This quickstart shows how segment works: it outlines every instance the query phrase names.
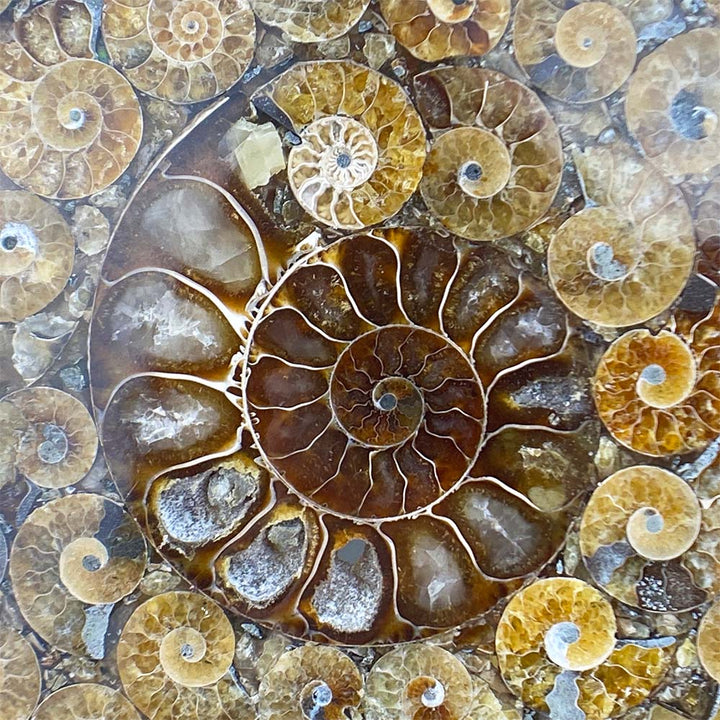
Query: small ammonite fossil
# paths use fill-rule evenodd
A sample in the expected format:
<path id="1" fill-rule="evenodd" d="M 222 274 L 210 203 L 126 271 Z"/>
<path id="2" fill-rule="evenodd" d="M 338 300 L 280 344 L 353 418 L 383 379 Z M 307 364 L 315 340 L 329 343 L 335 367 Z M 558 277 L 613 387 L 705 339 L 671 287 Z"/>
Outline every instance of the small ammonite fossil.
<path id="1" fill-rule="evenodd" d="M 535 93 L 520 83 L 498 72 L 479 68 L 448 67 L 428 71 L 415 77 L 415 85 L 418 108 L 435 136 L 424 167 L 420 190 L 427 206 L 450 231 L 473 240 L 496 240 L 525 230 L 542 217 L 551 205 L 560 183 L 563 163 L 562 148 L 557 128 L 550 114 Z"/>
<path id="2" fill-rule="evenodd" d="M 345 61 L 324 61 L 297 64 L 273 80 L 253 96 L 254 105 L 272 117 L 290 125 L 302 140 L 290 150 L 287 169 L 289 185 L 301 206 L 315 219 L 334 228 L 357 229 L 376 224 L 396 214 L 417 188 L 425 158 L 425 134 L 420 117 L 400 85 L 370 68 Z"/>
<path id="3" fill-rule="evenodd" d="M 720 305 L 716 304 L 706 316 L 699 319 L 688 313 L 676 312 L 677 333 L 663 330 L 655 334 L 646 329 L 631 330 L 620 337 L 607 349 L 598 366 L 595 377 L 594 392 L 598 414 L 608 430 L 618 442 L 642 454 L 659 457 L 701 449 L 720 433 L 720 417 L 717 407 L 720 391 L 717 379 L 718 355 L 717 329 L 720 315 Z"/>
<path id="4" fill-rule="evenodd" d="M 457 56 L 483 55 L 493 48 L 500 40 L 510 20 L 510 0 L 380 0 L 380 9 L 391 31 L 400 43 L 418 59 L 429 62 Z"/>
<path id="5" fill-rule="evenodd" d="M 306 645 L 284 653 L 263 677 L 260 685 L 258 711 L 260 720 L 306 720 L 311 717 L 326 720 L 344 720 L 351 716 L 360 703 L 363 692 L 363 679 L 354 662 L 344 653 L 334 647 L 311 645 Z"/>
<path id="6" fill-rule="evenodd" d="M 598 590 L 578 579 L 570 578 L 552 578 L 537 581 L 514 596 L 505 609 L 496 632 L 496 648 L 500 669 L 507 686 L 530 707 L 553 714 L 553 708 L 565 707 L 570 697 L 587 720 L 599 720 L 620 714 L 643 701 L 659 683 L 669 667 L 674 650 L 674 640 L 662 638 L 649 643 L 616 640 L 617 622 L 611 605 Z"/>
<path id="7" fill-rule="evenodd" d="M 706 671 L 716 681 L 720 682 L 720 602 L 715 602 L 707 611 L 703 617 L 699 627 L 696 641 L 699 660 Z"/>
<path id="8" fill-rule="evenodd" d="M 66 686 L 53 692 L 40 703 L 32 720 L 140 720 L 140 716 L 131 703 L 119 691 L 107 686 L 93 683 L 83 683 Z"/>
<path id="9" fill-rule="evenodd" d="M 250 0 L 255 14 L 265 24 L 280 28 L 293 42 L 314 43 L 335 39 L 343 35 L 358 22 L 368 7 L 370 0 L 295 0 Z"/>
<path id="10" fill-rule="evenodd" d="M 41 310 L 63 290 L 72 270 L 74 259 L 75 244 L 69 228 L 60 212 L 31 193 L 20 191 L 2 191 L 0 195 L 0 322 L 18 322 Z"/>
<path id="11" fill-rule="evenodd" d="M 588 201 L 593 204 L 569 218 L 552 237 L 547 256 L 549 277 L 555 291 L 566 306 L 585 320 L 604 326 L 621 327 L 644 322 L 668 308 L 680 294 L 692 270 L 695 253 L 693 225 L 687 204 L 681 192 L 650 164 L 621 144 L 609 147 L 591 147 L 576 155 L 575 161 Z"/>
<path id="12" fill-rule="evenodd" d="M 62 488 L 79 482 L 91 468 L 97 452 L 98 438 L 94 422 L 82 402 L 65 392 L 50 387 L 33 387 L 10 394 L 2 401 L 10 403 L 19 410 L 25 420 L 25 428 L 15 450 L 15 466 L 26 477 L 40 487 Z"/>
<path id="13" fill-rule="evenodd" d="M 630 81 L 626 103 L 627 127 L 639 141 L 648 157 L 666 174 L 672 176 L 709 172 L 720 163 L 720 126 L 718 119 L 720 112 L 720 28 L 700 28 L 672 38 L 641 60 Z"/>
<path id="14" fill-rule="evenodd" d="M 473 696 L 473 683 L 468 671 L 458 659 L 445 649 L 426 643 L 413 643 L 396 648 L 380 658 L 372 668 L 367 678 L 365 699 L 363 704 L 366 720 L 421 720 L 435 718 L 447 720 L 464 720 L 469 717 Z"/>
<path id="15" fill-rule="evenodd" d="M 253 57 L 255 37 L 255 20 L 248 0 L 146 0 L 136 1 L 110 0 L 103 4 L 102 28 L 104 41 L 113 63 L 120 68 L 136 88 L 153 96 L 177 103 L 192 103 L 210 99 L 228 90 L 241 78 Z"/>
<path id="16" fill-rule="evenodd" d="M 631 22 L 622 11 L 605 2 L 583 1 L 569 6 L 560 0 L 519 0 L 514 23 L 514 44 L 516 57 L 527 73 L 534 85 L 553 97 L 570 103 L 586 103 L 601 99 L 614 92 L 628 79 L 635 65 L 636 53 L 636 34 Z"/>
<path id="17" fill-rule="evenodd" d="M 16 630 L 6 627 L 0 627 L 0 705 L 4 720 L 28 720 L 37 705 L 41 690 L 41 673 L 36 655 L 28 641 Z"/>
<path id="18" fill-rule="evenodd" d="M 120 677 L 125 691 L 136 707 L 152 720 L 160 720 L 197 715 L 204 720 L 223 720 L 230 717 L 239 720 L 248 720 L 255 717 L 247 697 L 228 672 L 235 653 L 235 637 L 232 627 L 220 607 L 211 600 L 197 593 L 178 591 L 155 596 L 138 607 L 123 628 L 117 648 L 117 660 Z"/>
<path id="19" fill-rule="evenodd" d="M 669 471 L 654 466 L 635 466 L 620 470 L 608 478 L 595 490 L 584 512 L 580 532 L 580 544 L 585 564 L 596 582 L 610 594 L 623 602 L 646 610 L 659 612 L 687 610 L 704 602 L 720 590 L 720 556 L 712 550 L 715 534 L 713 512 L 703 509 L 692 488 L 683 480 Z"/>
<path id="20" fill-rule="evenodd" d="M 133 591 L 142 577 L 146 562 L 146 545 L 139 526 L 121 506 L 102 496 L 91 494 L 76 494 L 54 500 L 33 511 L 18 531 L 11 550 L 9 570 L 14 592 L 20 609 L 30 626 L 43 638 L 64 651 L 98 657 L 103 656 L 103 641 L 86 632 L 85 626 L 98 611 L 91 608 L 115 603 Z"/>

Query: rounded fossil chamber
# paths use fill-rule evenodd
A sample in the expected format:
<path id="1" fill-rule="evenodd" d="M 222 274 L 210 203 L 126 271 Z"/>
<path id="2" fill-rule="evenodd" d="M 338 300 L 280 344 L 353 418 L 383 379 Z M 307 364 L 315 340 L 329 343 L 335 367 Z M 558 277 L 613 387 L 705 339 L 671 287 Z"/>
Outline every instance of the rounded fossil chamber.
<path id="1" fill-rule="evenodd" d="M 40 669 L 34 650 L 26 639 L 19 632 L 4 626 L 0 631 L 0 707 L 2 707 L 3 718 L 7 720 L 28 720 L 35 708 L 39 699 L 42 684 Z"/>
<path id="2" fill-rule="evenodd" d="M 253 58 L 255 35 L 255 20 L 248 0 L 147 0 L 135 1 L 112 0 L 104 3 L 102 23 L 104 41 L 113 63 L 120 68 L 136 88 L 153 96 L 177 103 L 192 103 L 211 99 L 231 88 L 242 76 Z"/>
<path id="3" fill-rule="evenodd" d="M 274 118 L 283 117 L 302 140 L 289 151 L 287 169 L 289 185 L 300 205 L 316 220 L 338 229 L 358 229 L 381 222 L 397 213 L 414 192 L 420 180 L 425 154 L 425 134 L 420 117 L 400 85 L 374 70 L 348 61 L 323 61 L 297 64 L 260 89 L 252 99 L 257 108 Z"/>
<path id="4" fill-rule="evenodd" d="M 498 624 L 496 635 L 496 650 L 502 675 L 508 687 L 530 707 L 545 712 L 563 701 L 566 692 L 577 698 L 577 705 L 589 720 L 599 720 L 620 714 L 645 700 L 658 684 L 669 667 L 674 651 L 674 641 L 660 642 L 650 647 L 616 642 L 617 625 L 612 606 L 598 590 L 578 579 L 562 577 L 540 580 L 523 589 L 510 600 Z M 602 702 L 597 702 L 598 693 L 602 693 Z"/>
<path id="5" fill-rule="evenodd" d="M 601 99 L 617 90 L 629 77 L 635 64 L 636 54 L 636 34 L 631 22 L 622 11 L 605 2 L 585 1 L 568 6 L 559 0 L 521 0 L 517 8 L 514 26 L 514 44 L 516 57 L 527 73 L 534 85 L 553 97 L 567 102 L 586 103 Z"/>
<path id="6" fill-rule="evenodd" d="M 700 28 L 670 39 L 640 61 L 630 81 L 626 103 L 626 116 L 629 130 L 639 141 L 647 157 L 669 176 L 706 173 L 718 165 L 720 153 L 720 30 L 716 28 Z"/>
<path id="7" fill-rule="evenodd" d="M 91 683 L 82 683 L 63 687 L 47 696 L 39 706 L 33 720 L 139 720 L 140 716 L 131 703 L 119 691 L 107 686 Z"/>
<path id="8" fill-rule="evenodd" d="M 496 240 L 525 230 L 542 217 L 551 205 L 560 184 L 563 162 L 561 142 L 557 128 L 550 114 L 535 93 L 520 83 L 499 72 L 480 68 L 446 67 L 419 74 L 414 80 L 418 107 L 435 137 L 425 163 L 420 189 L 423 198 L 429 209 L 450 231 L 473 240 Z"/>

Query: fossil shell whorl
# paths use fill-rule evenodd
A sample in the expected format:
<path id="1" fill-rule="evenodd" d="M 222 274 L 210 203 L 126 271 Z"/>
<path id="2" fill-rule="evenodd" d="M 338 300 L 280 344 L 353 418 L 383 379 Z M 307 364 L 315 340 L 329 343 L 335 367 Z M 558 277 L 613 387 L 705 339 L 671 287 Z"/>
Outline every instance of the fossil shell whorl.
<path id="1" fill-rule="evenodd" d="M 553 236 L 548 251 L 548 272 L 553 288 L 566 306 L 581 317 L 596 324 L 617 327 L 632 325 L 646 321 L 669 307 L 681 293 L 693 267 L 695 248 L 692 220 L 684 196 L 652 166 L 623 146 L 590 148 L 576 155 L 576 165 L 582 177 L 586 195 L 596 206 L 586 208 L 567 220 Z"/>
<path id="2" fill-rule="evenodd" d="M 210 99 L 228 90 L 242 77 L 253 57 L 255 36 L 255 20 L 248 0 L 146 0 L 128 3 L 121 0 L 112 0 L 104 3 L 102 25 L 105 44 L 113 62 L 139 90 L 156 97 L 178 103 L 192 103 Z"/>
<path id="3" fill-rule="evenodd" d="M 146 547 L 142 534 L 136 523 L 119 505 L 99 495 L 77 494 L 52 501 L 34 511 L 22 525 L 15 539 L 10 555 L 10 573 L 17 602 L 27 621 L 40 636 L 67 652 L 82 654 L 88 652 L 82 630 L 86 621 L 86 605 L 100 605 L 117 602 L 135 589 L 145 571 Z"/>
<path id="4" fill-rule="evenodd" d="M 3 712 L 3 717 L 9 720 L 28 720 L 38 702 L 42 685 L 40 670 L 34 650 L 19 632 L 3 626 L 0 630 L 0 706 Z"/>
<path id="5" fill-rule="evenodd" d="M 369 0 L 293 0 L 251 0 L 253 10 L 263 23 L 280 28 L 293 42 L 312 43 L 330 40 L 340 37 L 353 27 L 360 19 L 369 5 Z"/>
<path id="6" fill-rule="evenodd" d="M 636 51 L 636 36 L 631 22 L 620 10 L 604 2 L 580 2 L 566 9 L 566 4 L 557 0 L 521 0 L 517 8 L 514 26 L 514 45 L 517 58 L 535 85 L 550 95 L 566 102 L 585 103 L 603 98 L 615 91 L 627 80 L 635 65 Z"/>
<path id="7" fill-rule="evenodd" d="M 62 215 L 53 207 L 30 193 L 24 192 L 5 191 L 0 193 L 0 322 L 17 322 L 41 310 L 62 291 L 72 271 L 75 245 L 69 229 Z"/>
<path id="8" fill-rule="evenodd" d="M 538 97 L 525 86 L 498 72 L 477 68 L 454 67 L 432 70 L 416 76 L 415 83 L 418 106 L 427 123 L 437 134 L 427 158 L 420 187 L 423 198 L 431 211 L 452 232 L 474 240 L 495 240 L 520 232 L 541 218 L 552 202 L 559 186 L 562 170 L 562 150 L 558 131 L 552 118 Z"/>
<path id="9" fill-rule="evenodd" d="M 641 60 L 630 81 L 626 103 L 626 116 L 629 130 L 639 141 L 648 158 L 666 174 L 672 176 L 708 172 L 717 166 L 720 153 L 720 30 L 716 28 L 700 28 L 672 38 Z"/>
<path id="10" fill-rule="evenodd" d="M 425 134 L 421 120 L 403 89 L 395 82 L 373 70 L 347 61 L 324 61 L 297 64 L 262 88 L 252 97 L 255 105 L 272 116 L 284 114 L 303 141 L 291 149 L 288 158 L 288 178 L 290 187 L 301 206 L 318 221 L 339 229 L 358 229 L 381 222 L 398 212 L 415 190 L 420 180 L 425 154 Z"/>
<path id="11" fill-rule="evenodd" d="M 698 265 L 698 272 L 709 278 L 717 285 L 720 278 L 720 180 L 717 179 L 710 183 L 698 201 L 696 208 L 696 215 L 695 228 L 697 233 L 699 254 Z"/>
<path id="12" fill-rule="evenodd" d="M 12 121 L 5 124 L 0 135 L 0 167 L 14 182 L 43 196 L 64 199 L 80 198 L 102 190 L 119 178 L 129 165 L 138 149 L 142 135 L 142 115 L 138 101 L 129 83 L 114 69 L 96 60 L 84 59 L 70 59 L 50 68 L 35 82 L 16 81 L 0 72 L 0 108 Z"/>
<path id="13" fill-rule="evenodd" d="M 423 61 L 432 62 L 456 56 L 483 55 L 493 48 L 500 40 L 510 19 L 510 4 L 508 0 L 381 0 L 380 7 L 382 14 L 396 38 L 411 54 Z"/>
<path id="14" fill-rule="evenodd" d="M 720 644 L 718 639 L 720 635 L 720 602 L 715 602 L 707 611 L 703 617 L 698 630 L 697 641 L 697 648 L 698 656 L 703 667 L 714 680 L 720 681 Z"/>
<path id="15" fill-rule="evenodd" d="M 47 696 L 39 706 L 33 720 L 139 720 L 140 716 L 130 702 L 118 691 L 105 685 L 86 683 L 80 683 L 63 687 Z"/>

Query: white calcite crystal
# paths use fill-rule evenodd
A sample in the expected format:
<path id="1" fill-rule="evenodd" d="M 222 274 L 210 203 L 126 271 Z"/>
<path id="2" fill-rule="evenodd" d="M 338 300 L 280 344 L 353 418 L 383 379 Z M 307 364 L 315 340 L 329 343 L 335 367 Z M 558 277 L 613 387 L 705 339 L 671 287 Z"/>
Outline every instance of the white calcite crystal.
<path id="1" fill-rule="evenodd" d="M 225 137 L 225 142 L 230 149 L 245 183 L 251 189 L 267 184 L 273 175 L 285 169 L 286 164 L 280 137 L 273 124 L 269 122 L 260 125 L 241 119 L 232 126 Z"/>

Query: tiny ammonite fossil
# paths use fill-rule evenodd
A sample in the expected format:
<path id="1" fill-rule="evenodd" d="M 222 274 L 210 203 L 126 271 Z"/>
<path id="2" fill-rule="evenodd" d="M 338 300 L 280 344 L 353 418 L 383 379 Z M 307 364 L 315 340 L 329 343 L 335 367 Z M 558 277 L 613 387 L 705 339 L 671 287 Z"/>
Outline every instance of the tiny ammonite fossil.
<path id="1" fill-rule="evenodd" d="M 414 643 L 402 646 L 381 657 L 372 668 L 367 678 L 365 699 L 363 704 L 366 720 L 421 720 L 441 717 L 445 720 L 464 720 L 468 717 L 473 697 L 473 683 L 467 669 L 455 656 L 443 648 L 427 643 Z"/>
<path id="2" fill-rule="evenodd" d="M 560 138 L 552 117 L 535 93 L 520 83 L 499 72 L 479 68 L 447 67 L 428 71 L 415 77 L 415 85 L 418 108 L 432 131 L 434 138 L 424 167 L 420 190 L 429 209 L 450 231 L 473 240 L 496 240 L 525 230 L 543 216 L 553 201 L 561 180 L 563 160 Z"/>
<path id="3" fill-rule="evenodd" d="M 302 141 L 290 150 L 287 169 L 289 185 L 301 206 L 315 219 L 329 226 L 342 229 L 358 229 L 378 223 L 396 214 L 417 188 L 425 158 L 425 134 L 420 117 L 400 85 L 374 70 L 346 61 L 324 61 L 297 64 L 273 80 L 252 97 L 257 108 L 273 117 L 285 117 Z"/>
<path id="4" fill-rule="evenodd" d="M 709 599 L 720 589 L 720 555 L 712 549 L 715 534 L 713 514 L 702 508 L 692 488 L 683 480 L 669 471 L 654 466 L 634 466 L 617 471 L 594 490 L 583 515 L 580 532 L 580 544 L 584 562 L 596 583 L 622 602 L 647 610 L 660 612 L 688 610 Z"/>
<path id="5" fill-rule="evenodd" d="M 359 706 L 363 691 L 363 679 L 354 662 L 344 653 L 335 647 L 306 645 L 284 653 L 263 677 L 260 685 L 258 709 L 260 720 L 306 720 L 311 717 L 326 720 L 345 720 Z"/>
<path id="6" fill-rule="evenodd" d="M 15 596 L 21 611 L 29 624 L 41 637 L 66 652 L 102 657 L 102 641 L 98 644 L 86 630 L 85 625 L 96 612 L 91 607 L 115 603 L 133 591 L 142 577 L 146 562 L 146 545 L 138 524 L 115 502 L 96 494 L 76 494 L 54 500 L 33 511 L 19 529 L 11 550 L 9 570 Z"/>
<path id="7" fill-rule="evenodd" d="M 639 141 L 646 155 L 667 175 L 674 176 L 708 172 L 720 163 L 720 126 L 718 119 L 720 112 L 720 28 L 699 28 L 672 38 L 641 60 L 629 83 L 626 105 L 628 129 Z"/>
<path id="8" fill-rule="evenodd" d="M 429 62 L 457 56 L 483 55 L 493 48 L 500 40 L 510 20 L 510 0 L 380 0 L 380 9 L 391 31 L 400 43 L 418 59 Z"/>
<path id="9" fill-rule="evenodd" d="M 69 228 L 59 211 L 33 194 L 22 191 L 1 191 L 0 196 L 0 322 L 17 322 L 41 310 L 63 290 L 72 270 L 74 260 L 75 244 Z"/>
<path id="10" fill-rule="evenodd" d="M 575 162 L 582 180 L 587 200 L 593 204 L 569 218 L 553 235 L 547 254 L 549 276 L 553 287 L 565 305 L 582 318 L 599 325 L 617 327 L 640 324 L 668 308 L 680 294 L 692 270 L 695 253 L 694 232 L 690 213 L 682 193 L 649 163 L 623 145 L 590 147 L 576 155 Z"/>
<path id="11" fill-rule="evenodd" d="M 3 720 L 28 720 L 37 705 L 41 690 L 41 676 L 37 658 L 29 642 L 17 631 L 8 627 L 0 627 L 0 707 L 2 711 Z"/>
<path id="12" fill-rule="evenodd" d="M 65 392 L 50 387 L 32 387 L 12 393 L 4 399 L 21 412 L 26 424 L 25 429 L 17 444 L 15 455 L 15 464 L 18 470 L 30 480 L 41 487 L 54 488 L 66 487 L 80 481 L 91 468 L 97 452 L 98 439 L 94 421 L 82 402 Z"/>
<path id="13" fill-rule="evenodd" d="M 715 602 L 707 611 L 703 617 L 698 630 L 697 639 L 697 651 L 700 662 L 709 675 L 715 680 L 720 682 L 720 602 Z"/>
<path id="14" fill-rule="evenodd" d="M 243 75 L 253 57 L 255 37 L 255 20 L 248 0 L 146 0 L 136 1 L 110 0 L 103 4 L 102 28 L 104 41 L 112 61 L 128 78 L 136 88 L 153 96 L 177 103 L 192 103 L 210 99 L 230 89 Z"/>
<path id="15" fill-rule="evenodd" d="M 536 581 L 513 597 L 503 612 L 496 634 L 496 650 L 500 669 L 507 686 L 530 707 L 546 712 L 561 707 L 572 697 L 587 720 L 599 720 L 620 714 L 643 701 L 656 687 L 669 667 L 675 644 L 673 639 L 661 639 L 653 643 L 616 642 L 617 622 L 610 602 L 597 590 L 579 579 L 559 577 Z"/>
<path id="16" fill-rule="evenodd" d="M 534 85 L 555 98 L 571 103 L 586 103 L 601 99 L 617 90 L 629 77 L 635 64 L 636 54 L 636 34 L 631 22 L 622 11 L 605 2 L 582 1 L 569 6 L 560 0 L 520 0 L 517 7 L 514 25 L 514 44 L 516 56 Z"/>
<path id="17" fill-rule="evenodd" d="M 129 698 L 151 720 L 168 720 L 172 718 L 196 716 L 205 720 L 249 720 L 255 717 L 246 695 L 228 673 L 235 653 L 235 636 L 232 627 L 220 607 L 211 600 L 197 593 L 178 591 L 155 596 L 138 607 L 123 628 L 117 648 L 117 663 L 122 684 Z"/>
<path id="18" fill-rule="evenodd" d="M 119 691 L 105 685 L 90 683 L 81 683 L 63 687 L 47 696 L 38 707 L 32 720 L 140 720 L 140 716 L 131 703 Z"/>
<path id="19" fill-rule="evenodd" d="M 303 43 L 315 43 L 335 39 L 346 33 L 358 22 L 368 7 L 370 0 L 250 0 L 255 14 L 263 23 L 279 28 L 293 41 Z"/>

